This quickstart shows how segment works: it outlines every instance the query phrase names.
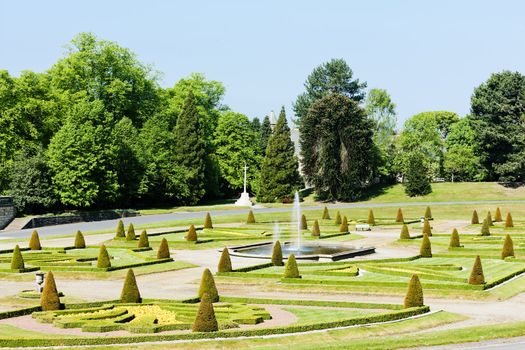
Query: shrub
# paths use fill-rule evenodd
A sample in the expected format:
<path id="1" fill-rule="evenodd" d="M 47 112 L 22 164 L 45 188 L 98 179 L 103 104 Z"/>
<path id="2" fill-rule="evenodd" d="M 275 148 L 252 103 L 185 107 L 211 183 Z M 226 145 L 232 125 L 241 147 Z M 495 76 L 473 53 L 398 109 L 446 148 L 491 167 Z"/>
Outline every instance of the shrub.
<path id="1" fill-rule="evenodd" d="M 299 278 L 302 276 L 300 276 L 295 257 L 293 253 L 289 255 L 289 256 L 286 263 L 284 273 L 284 278 Z"/>
<path id="2" fill-rule="evenodd" d="M 490 236 L 490 230 L 489 226 L 490 226 L 487 219 L 486 218 L 483 222 L 483 224 L 481 230 L 481 236 Z"/>
<path id="3" fill-rule="evenodd" d="M 134 273 L 132 269 L 128 269 L 127 273 L 121 293 L 120 300 L 121 303 L 140 303 L 142 299 L 140 293 L 136 280 Z"/>
<path id="4" fill-rule="evenodd" d="M 502 222 L 503 220 L 502 221 L 502 216 L 501 211 L 499 207 L 497 207 L 496 210 L 494 220 L 496 222 Z"/>
<path id="5" fill-rule="evenodd" d="M 328 208 L 325 206 L 323 211 L 322 218 L 323 219 L 327 220 L 331 219 L 329 213 Z"/>
<path id="6" fill-rule="evenodd" d="M 192 327 L 192 332 L 213 332 L 218 331 L 218 324 L 215 315 L 213 306 L 212 301 L 209 295 L 206 292 L 201 298 L 201 299 L 195 320 Z"/>
<path id="7" fill-rule="evenodd" d="M 341 212 L 337 211 L 335 220 L 334 224 L 335 222 L 335 225 L 341 225 L 342 222 L 340 213 Z"/>
<path id="8" fill-rule="evenodd" d="M 342 222 L 341 222 L 339 231 L 342 232 L 348 232 L 348 224 L 347 217 L 345 216 L 343 216 Z"/>
<path id="9" fill-rule="evenodd" d="M 405 224 L 403 224 L 400 235 L 400 239 L 410 239 L 410 235 L 409 233 L 408 226 Z"/>
<path id="10" fill-rule="evenodd" d="M 231 272 L 232 270 L 232 266 L 231 259 L 229 253 L 228 248 L 225 247 L 222 252 L 218 265 L 218 272 Z"/>
<path id="11" fill-rule="evenodd" d="M 170 253 L 167 240 L 165 239 L 167 238 L 164 238 L 162 239 L 157 252 L 157 259 L 165 259 L 170 258 Z"/>
<path id="12" fill-rule="evenodd" d="M 274 244 L 272 252 L 272 264 L 275 266 L 283 266 L 283 259 L 281 245 L 279 240 L 277 240 Z"/>
<path id="13" fill-rule="evenodd" d="M 375 219 L 372 209 L 369 209 L 368 217 L 367 222 L 370 225 L 375 225 Z"/>
<path id="14" fill-rule="evenodd" d="M 187 241 L 193 242 L 197 242 L 198 239 L 197 235 L 196 230 L 193 224 L 191 224 L 185 237 Z"/>
<path id="15" fill-rule="evenodd" d="M 505 224 L 505 228 L 510 228 L 514 227 L 513 223 L 513 219 L 511 214 L 512 213 L 508 212 L 506 218 Z"/>
<path id="16" fill-rule="evenodd" d="M 300 225 L 300 229 L 305 230 L 308 228 L 307 221 L 305 216 L 304 213 L 301 217 Z"/>
<path id="17" fill-rule="evenodd" d="M 485 283 L 485 282 L 480 256 L 478 255 L 475 260 L 468 283 L 472 285 L 480 285 Z"/>
<path id="18" fill-rule="evenodd" d="M 60 300 L 55 281 L 53 273 L 50 270 L 46 275 L 44 284 L 41 296 L 41 307 L 43 311 L 47 311 L 58 310 L 60 309 Z"/>
<path id="19" fill-rule="evenodd" d="M 80 249 L 82 249 L 86 247 L 85 240 L 83 235 L 79 229 L 76 233 L 74 244 L 75 248 Z"/>
<path id="20" fill-rule="evenodd" d="M 317 237 L 321 236 L 320 235 L 320 230 L 318 221 L 317 218 L 314 222 L 312 229 L 311 235 Z"/>
<path id="21" fill-rule="evenodd" d="M 138 248 L 142 248 L 149 247 L 149 241 L 148 236 L 146 230 L 142 230 L 142 231 L 139 237 L 138 244 Z"/>
<path id="22" fill-rule="evenodd" d="M 486 217 L 486 220 L 489 226 L 493 226 L 494 225 L 493 222 L 491 215 L 491 213 L 489 210 Z"/>
<path id="23" fill-rule="evenodd" d="M 121 220 L 119 220 L 117 226 L 116 233 L 116 237 L 119 238 L 123 238 L 125 237 L 125 233 L 123 221 Z"/>
<path id="24" fill-rule="evenodd" d="M 423 232 L 422 230 L 423 235 L 433 236 L 432 235 L 431 228 L 429 220 L 426 217 L 424 220 L 423 228 Z"/>
<path id="25" fill-rule="evenodd" d="M 414 274 L 411 278 L 409 284 L 407 293 L 404 300 L 404 307 L 407 308 L 415 307 L 419 307 L 424 305 L 423 290 L 418 276 Z"/>
<path id="26" fill-rule="evenodd" d="M 432 219 L 432 215 L 431 210 L 429 206 L 427 206 L 425 212 L 424 217 L 428 219 Z"/>
<path id="27" fill-rule="evenodd" d="M 109 255 L 105 245 L 101 245 L 100 247 L 98 256 L 97 261 L 97 268 L 106 268 L 111 267 L 111 263 Z"/>
<path id="28" fill-rule="evenodd" d="M 256 223 L 256 221 L 252 210 L 250 208 L 249 214 L 248 212 L 246 223 L 249 224 Z"/>
<path id="29" fill-rule="evenodd" d="M 11 261 L 11 266 L 10 268 L 14 270 L 21 270 L 25 268 L 25 266 L 22 254 L 21 255 L 20 249 L 18 245 L 16 245 L 13 251 L 13 253 Z"/>
<path id="30" fill-rule="evenodd" d="M 449 244 L 449 248 L 460 247 L 460 239 L 459 234 L 456 228 L 454 228 L 451 235 Z"/>
<path id="31" fill-rule="evenodd" d="M 130 222 L 126 236 L 126 240 L 128 241 L 132 241 L 136 239 L 136 236 L 133 224 L 131 223 Z"/>
<path id="32" fill-rule="evenodd" d="M 430 258 L 432 257 L 431 244 L 429 237 L 427 234 L 424 234 L 423 237 L 420 247 L 420 256 L 426 258 Z"/>
<path id="33" fill-rule="evenodd" d="M 33 230 L 29 243 L 29 248 L 32 250 L 40 250 L 42 249 L 40 241 L 38 232 L 35 230 Z"/>
<path id="34" fill-rule="evenodd" d="M 507 257 L 512 256 L 514 256 L 513 242 L 511 237 L 508 233 L 505 238 L 501 254 L 501 258 L 504 259 Z"/>
<path id="35" fill-rule="evenodd" d="M 396 218 L 396 222 L 400 223 L 404 223 L 404 218 L 403 213 L 401 208 L 398 208 Z"/>
<path id="36" fill-rule="evenodd" d="M 471 224 L 479 224 L 479 220 L 477 211 L 475 210 L 473 210 L 471 221 Z"/>
<path id="37" fill-rule="evenodd" d="M 206 215 L 204 223 L 204 228 L 211 229 L 213 228 L 211 216 L 209 212 Z"/>
<path id="38" fill-rule="evenodd" d="M 203 272 L 200 284 L 198 295 L 202 300 L 204 294 L 208 294 L 209 298 L 210 298 L 211 302 L 219 302 L 219 296 L 214 280 L 213 276 L 210 270 L 207 267 Z"/>

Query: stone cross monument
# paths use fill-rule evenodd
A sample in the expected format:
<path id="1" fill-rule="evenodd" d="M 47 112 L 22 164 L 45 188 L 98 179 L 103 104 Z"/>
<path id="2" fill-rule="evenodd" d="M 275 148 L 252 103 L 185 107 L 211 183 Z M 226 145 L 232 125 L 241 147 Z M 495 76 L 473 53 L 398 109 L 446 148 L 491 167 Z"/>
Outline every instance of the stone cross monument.
<path id="1" fill-rule="evenodd" d="M 236 206 L 252 206 L 252 202 L 250 200 L 249 195 L 246 190 L 246 188 L 247 166 L 245 162 L 244 169 L 244 183 L 243 192 L 242 192 L 240 197 L 235 203 Z"/>

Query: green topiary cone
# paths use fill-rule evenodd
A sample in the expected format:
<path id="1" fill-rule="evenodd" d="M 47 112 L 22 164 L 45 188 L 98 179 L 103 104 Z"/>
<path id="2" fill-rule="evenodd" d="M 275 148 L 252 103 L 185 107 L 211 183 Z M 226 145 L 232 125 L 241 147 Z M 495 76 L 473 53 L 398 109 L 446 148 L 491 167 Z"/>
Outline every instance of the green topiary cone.
<path id="1" fill-rule="evenodd" d="M 125 235 L 124 225 L 122 220 L 119 220 L 117 226 L 116 232 L 116 236 L 115 237 L 119 238 L 123 238 L 127 235 Z"/>
<path id="2" fill-rule="evenodd" d="M 142 299 L 140 293 L 136 280 L 134 273 L 132 269 L 128 269 L 127 273 L 121 293 L 120 300 L 121 303 L 140 303 Z"/>
<path id="3" fill-rule="evenodd" d="M 451 235 L 449 243 L 449 248 L 453 248 L 460 247 L 460 239 L 459 234 L 456 228 L 454 228 Z"/>
<path id="4" fill-rule="evenodd" d="M 371 225 L 375 225 L 375 218 L 373 212 L 373 210 L 371 209 L 369 209 L 368 217 L 367 222 L 367 224 Z"/>
<path id="5" fill-rule="evenodd" d="M 41 250 L 41 245 L 38 232 L 35 229 L 32 233 L 29 243 L 29 248 L 32 250 Z"/>
<path id="6" fill-rule="evenodd" d="M 343 216 L 342 222 L 339 229 L 340 232 L 344 233 L 349 231 L 348 226 L 348 221 L 346 216 Z"/>
<path id="7" fill-rule="evenodd" d="M 311 233 L 311 235 L 315 237 L 319 237 L 320 235 L 320 230 L 318 221 L 317 218 L 314 222 Z"/>
<path id="8" fill-rule="evenodd" d="M 404 300 L 404 307 L 407 308 L 415 307 L 419 307 L 424 305 L 423 290 L 418 276 L 414 274 L 411 279 L 409 283 L 408 290 Z"/>
<path id="9" fill-rule="evenodd" d="M 101 245 L 100 247 L 98 256 L 97 261 L 97 268 L 106 268 L 111 267 L 111 263 L 109 255 L 105 245 Z"/>
<path id="10" fill-rule="evenodd" d="M 232 270 L 232 265 L 230 255 L 228 250 L 229 249 L 225 247 L 222 252 L 218 265 L 218 272 L 231 272 Z"/>
<path id="11" fill-rule="evenodd" d="M 429 237 L 432 236 L 431 228 L 429 220 L 426 217 L 424 220 L 423 229 L 422 231 L 423 235 L 428 235 Z"/>
<path id="12" fill-rule="evenodd" d="M 75 241 L 74 244 L 75 248 L 80 249 L 82 249 L 86 247 L 85 240 L 83 235 L 80 230 L 78 230 L 75 237 Z"/>
<path id="13" fill-rule="evenodd" d="M 246 223 L 249 224 L 256 223 L 256 221 L 252 210 L 250 210 L 247 216 L 247 218 Z"/>
<path id="14" fill-rule="evenodd" d="M 136 239 L 136 236 L 133 224 L 131 223 L 130 222 L 126 236 L 126 240 L 128 241 L 132 241 Z"/>
<path id="15" fill-rule="evenodd" d="M 486 220 L 489 226 L 493 226 L 494 225 L 493 222 L 491 215 L 491 213 L 489 210 L 486 217 Z"/>
<path id="16" fill-rule="evenodd" d="M 341 212 L 337 211 L 335 221 L 334 220 L 335 225 L 341 225 L 342 222 L 340 213 Z"/>
<path id="17" fill-rule="evenodd" d="M 431 243 L 428 235 L 424 234 L 423 237 L 420 247 L 420 256 L 426 258 L 432 258 Z"/>
<path id="18" fill-rule="evenodd" d="M 429 206 L 427 206 L 425 212 L 424 217 L 428 219 L 432 219 L 432 215 L 431 210 Z"/>
<path id="19" fill-rule="evenodd" d="M 198 238 L 197 235 L 196 230 L 193 224 L 189 226 L 189 228 L 187 233 L 185 237 L 187 241 L 193 242 L 197 242 Z"/>
<path id="20" fill-rule="evenodd" d="M 219 302 L 219 296 L 214 280 L 213 276 L 210 270 L 207 267 L 203 272 L 199 289 L 198 296 L 202 299 L 204 294 L 208 294 L 210 298 L 211 302 Z"/>
<path id="21" fill-rule="evenodd" d="M 308 227 L 306 218 L 304 214 L 301 217 L 300 225 L 300 229 L 302 230 L 306 230 Z"/>
<path id="22" fill-rule="evenodd" d="M 505 224 L 505 228 L 510 228 L 514 227 L 513 223 L 513 219 L 511 214 L 512 213 L 508 212 L 506 218 Z"/>
<path id="23" fill-rule="evenodd" d="M 46 275 L 42 292 L 41 296 L 41 300 L 40 304 L 41 304 L 42 311 L 48 311 L 59 310 L 61 306 L 60 301 L 59 295 L 57 289 L 53 273 L 50 270 Z"/>
<path id="24" fill-rule="evenodd" d="M 157 259 L 165 259 L 170 258 L 170 253 L 168 243 L 166 239 L 167 238 L 164 238 L 162 239 L 157 252 Z"/>
<path id="25" fill-rule="evenodd" d="M 325 205 L 322 216 L 322 219 L 326 220 L 330 220 L 331 219 L 329 213 L 328 209 Z"/>
<path id="26" fill-rule="evenodd" d="M 295 257 L 296 256 L 292 253 L 288 258 L 285 267 L 284 274 L 284 278 L 299 278 L 302 276 L 300 276 L 297 264 Z"/>
<path id="27" fill-rule="evenodd" d="M 487 220 L 486 218 L 483 222 L 483 224 L 481 230 L 481 236 L 490 236 L 490 225 Z"/>
<path id="28" fill-rule="evenodd" d="M 142 230 L 142 231 L 139 237 L 138 244 L 138 248 L 144 248 L 149 247 L 149 241 L 148 236 L 146 230 Z"/>
<path id="29" fill-rule="evenodd" d="M 502 221 L 502 216 L 501 211 L 499 207 L 497 207 L 496 210 L 494 220 L 496 222 L 502 222 L 503 220 Z"/>
<path id="30" fill-rule="evenodd" d="M 404 240 L 405 239 L 410 239 L 410 235 L 409 233 L 408 226 L 405 224 L 403 224 L 400 235 L 400 239 Z"/>
<path id="31" fill-rule="evenodd" d="M 480 256 L 478 255 L 475 260 L 469 279 L 469 284 L 476 285 L 480 285 L 485 283 L 485 282 Z"/>
<path id="32" fill-rule="evenodd" d="M 504 259 L 507 257 L 512 257 L 516 255 L 514 255 L 513 242 L 511 237 L 508 233 L 505 238 L 501 254 L 501 258 Z"/>
<path id="33" fill-rule="evenodd" d="M 25 267 L 24 260 L 19 247 L 20 246 L 16 245 L 13 251 L 12 259 L 11 260 L 11 264 L 10 268 L 13 270 L 23 270 Z"/>
<path id="34" fill-rule="evenodd" d="M 218 324 L 215 316 L 214 309 L 210 296 L 206 292 L 201 298 L 198 310 L 192 328 L 192 332 L 213 332 L 218 331 Z"/>
<path id="35" fill-rule="evenodd" d="M 396 222 L 400 223 L 404 223 L 404 219 L 402 209 L 400 208 L 398 208 L 396 218 Z"/>
<path id="36" fill-rule="evenodd" d="M 281 245 L 278 239 L 274 244 L 272 252 L 272 262 L 274 266 L 283 266 L 283 259 Z"/>
<path id="37" fill-rule="evenodd" d="M 476 210 L 474 210 L 472 214 L 471 223 L 472 224 L 479 224 L 479 219 L 478 214 Z"/>
<path id="38" fill-rule="evenodd" d="M 204 224 L 204 228 L 208 229 L 212 229 L 213 227 L 211 216 L 209 212 L 206 215 Z"/>

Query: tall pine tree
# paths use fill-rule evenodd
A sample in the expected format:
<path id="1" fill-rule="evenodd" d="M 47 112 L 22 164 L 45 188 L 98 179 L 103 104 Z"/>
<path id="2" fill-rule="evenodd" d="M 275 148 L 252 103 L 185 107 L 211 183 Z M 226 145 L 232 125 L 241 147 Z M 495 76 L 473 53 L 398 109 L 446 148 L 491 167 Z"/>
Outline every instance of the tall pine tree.
<path id="1" fill-rule="evenodd" d="M 301 180 L 298 170 L 298 160 L 294 153 L 294 145 L 291 139 L 290 130 L 287 123 L 284 107 L 282 107 L 277 123 L 269 140 L 266 150 L 265 157 L 262 164 L 260 186 L 257 200 L 263 202 L 270 202 L 281 201 L 292 198 L 294 192 L 300 188 Z"/>
<path id="2" fill-rule="evenodd" d="M 270 120 L 268 116 L 265 116 L 259 130 L 259 137 L 260 135 L 259 143 L 261 151 L 261 154 L 264 155 L 268 144 L 269 138 L 270 138 L 272 134 L 272 130 Z"/>

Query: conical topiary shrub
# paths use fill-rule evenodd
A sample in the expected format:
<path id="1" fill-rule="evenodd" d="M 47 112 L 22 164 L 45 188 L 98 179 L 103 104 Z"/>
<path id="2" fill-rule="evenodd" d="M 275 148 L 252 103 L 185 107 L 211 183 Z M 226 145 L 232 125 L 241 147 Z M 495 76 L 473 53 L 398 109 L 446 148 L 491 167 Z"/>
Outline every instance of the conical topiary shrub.
<path id="1" fill-rule="evenodd" d="M 326 220 L 330 220 L 331 219 L 329 213 L 328 209 L 325 205 L 322 216 L 322 219 Z"/>
<path id="2" fill-rule="evenodd" d="M 407 308 L 424 306 L 423 290 L 418 276 L 414 274 L 411 278 L 408 288 L 407 293 L 404 300 L 404 307 Z"/>
<path id="3" fill-rule="evenodd" d="M 228 250 L 229 249 L 225 247 L 222 252 L 218 265 L 218 272 L 231 272 L 232 270 L 232 265 L 230 255 Z"/>
<path id="4" fill-rule="evenodd" d="M 449 243 L 449 248 L 453 248 L 460 247 L 460 239 L 459 234 L 456 228 L 454 228 L 451 235 Z"/>
<path id="5" fill-rule="evenodd" d="M 508 212 L 506 218 L 505 224 L 505 228 L 510 228 L 514 227 L 513 223 L 513 219 L 511 214 L 512 213 Z"/>
<path id="6" fill-rule="evenodd" d="M 98 256 L 97 261 L 97 268 L 106 268 L 111 267 L 111 263 L 109 255 L 105 245 L 101 245 L 100 247 Z"/>
<path id="7" fill-rule="evenodd" d="M 249 224 L 256 223 L 256 221 L 252 210 L 249 210 L 247 217 L 246 223 Z"/>
<path id="8" fill-rule="evenodd" d="M 187 241 L 193 242 L 197 242 L 198 239 L 197 235 L 196 230 L 193 224 L 191 224 L 185 237 Z"/>
<path id="9" fill-rule="evenodd" d="M 487 219 L 485 219 L 481 228 L 481 236 L 490 236 L 490 224 L 489 224 Z"/>
<path id="10" fill-rule="evenodd" d="M 79 229 L 76 233 L 74 244 L 75 248 L 78 249 L 82 249 L 86 247 L 85 240 L 83 235 Z"/>
<path id="11" fill-rule="evenodd" d="M 219 296 L 214 280 L 213 276 L 210 270 L 207 267 L 203 272 L 199 289 L 198 296 L 202 299 L 204 294 L 208 294 L 210 298 L 211 302 L 219 302 Z"/>
<path id="12" fill-rule="evenodd" d="M 209 212 L 206 215 L 204 223 L 204 228 L 208 229 L 212 229 L 213 227 L 211 216 Z"/>
<path id="13" fill-rule="evenodd" d="M 314 222 L 311 233 L 311 235 L 315 237 L 319 237 L 320 235 L 320 230 L 318 221 L 317 218 Z"/>
<path id="14" fill-rule="evenodd" d="M 425 235 L 432 236 L 431 228 L 429 220 L 426 217 L 424 220 L 422 233 Z"/>
<path id="15" fill-rule="evenodd" d="M 513 242 L 511 237 L 508 233 L 505 238 L 501 254 L 501 258 L 504 259 L 507 257 L 513 257 L 514 255 Z"/>
<path id="16" fill-rule="evenodd" d="M 124 224 L 122 220 L 119 220 L 117 225 L 116 234 L 115 238 L 123 238 L 127 235 L 125 235 Z"/>
<path id="17" fill-rule="evenodd" d="M 136 239 L 136 236 L 133 224 L 131 223 L 130 222 L 126 236 L 126 240 L 128 241 L 132 241 Z"/>
<path id="18" fill-rule="evenodd" d="M 428 235 L 424 234 L 423 237 L 420 247 L 420 256 L 426 258 L 432 258 L 431 243 Z"/>
<path id="19" fill-rule="evenodd" d="M 334 220 L 335 225 L 341 225 L 342 221 L 341 216 L 339 211 L 337 211 L 335 221 Z"/>
<path id="20" fill-rule="evenodd" d="M 132 269 L 128 269 L 127 273 L 121 293 L 120 302 L 123 303 L 140 303 L 142 300 L 133 270 Z"/>
<path id="21" fill-rule="evenodd" d="M 404 218 L 403 213 L 401 208 L 398 208 L 396 218 L 396 222 L 400 223 L 404 223 Z"/>
<path id="22" fill-rule="evenodd" d="M 41 297 L 41 305 L 42 311 L 48 311 L 59 310 L 61 306 L 60 302 L 59 293 L 58 293 L 53 273 L 50 270 L 46 275 L 42 292 Z"/>
<path id="23" fill-rule="evenodd" d="M 476 210 L 473 210 L 471 221 L 471 224 L 479 224 L 479 219 L 478 214 Z"/>
<path id="24" fill-rule="evenodd" d="M 301 216 L 300 225 L 300 229 L 302 230 L 306 230 L 308 227 L 306 218 L 304 214 L 302 215 Z"/>
<path id="25" fill-rule="evenodd" d="M 428 219 L 432 219 L 432 215 L 431 210 L 429 206 L 427 206 L 425 212 L 424 217 Z"/>
<path id="26" fill-rule="evenodd" d="M 375 218 L 373 212 L 373 210 L 371 209 L 369 209 L 367 223 L 370 225 L 375 225 Z"/>
<path id="27" fill-rule="evenodd" d="M 491 215 L 491 213 L 489 210 L 487 214 L 485 221 L 486 220 L 489 226 L 493 226 L 494 225 L 493 222 Z"/>
<path id="28" fill-rule="evenodd" d="M 348 221 L 346 216 L 343 216 L 342 222 L 341 222 L 339 231 L 343 233 L 348 232 Z"/>
<path id="29" fill-rule="evenodd" d="M 32 250 L 40 250 L 42 249 L 40 241 L 38 232 L 35 229 L 32 233 L 29 243 L 29 248 Z"/>
<path id="30" fill-rule="evenodd" d="M 284 271 L 284 278 L 299 278 L 302 276 L 300 276 L 297 264 L 294 253 L 290 254 L 287 260 Z"/>
<path id="31" fill-rule="evenodd" d="M 475 260 L 469 279 L 469 284 L 476 285 L 484 284 L 485 282 L 480 256 L 478 255 Z"/>
<path id="32" fill-rule="evenodd" d="M 283 262 L 282 250 L 281 245 L 279 240 L 277 240 L 274 244 L 272 252 L 272 264 L 275 266 L 282 266 L 284 265 Z"/>
<path id="33" fill-rule="evenodd" d="M 162 239 L 157 252 L 157 259 L 165 259 L 170 258 L 170 253 L 168 243 L 166 239 L 167 238 L 164 238 Z"/>
<path id="34" fill-rule="evenodd" d="M 218 324 L 216 319 L 212 302 L 210 297 L 206 292 L 201 298 L 198 310 L 196 314 L 195 320 L 192 327 L 192 332 L 211 332 L 218 331 Z"/>
<path id="35" fill-rule="evenodd" d="M 138 248 L 145 248 L 149 247 L 149 241 L 148 236 L 146 230 L 142 230 L 142 231 L 139 237 L 138 244 Z"/>
<path id="36" fill-rule="evenodd" d="M 11 261 L 11 266 L 9 267 L 13 270 L 23 270 L 25 267 L 24 261 L 20 249 L 18 245 L 17 244 L 13 250 L 13 253 Z"/>
<path id="37" fill-rule="evenodd" d="M 499 207 L 497 207 L 496 210 L 494 220 L 496 222 L 502 222 L 503 220 L 502 221 L 502 216 L 501 211 Z"/>
<path id="38" fill-rule="evenodd" d="M 410 239 L 410 235 L 409 233 L 408 226 L 405 224 L 403 224 L 400 235 L 400 239 Z"/>

